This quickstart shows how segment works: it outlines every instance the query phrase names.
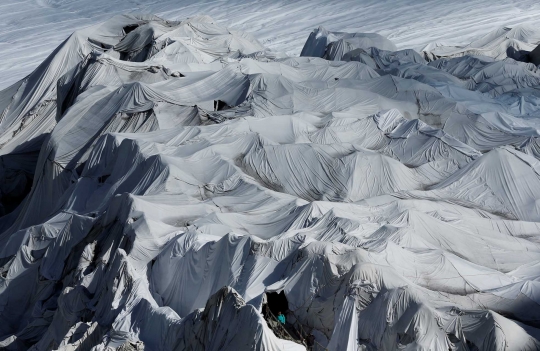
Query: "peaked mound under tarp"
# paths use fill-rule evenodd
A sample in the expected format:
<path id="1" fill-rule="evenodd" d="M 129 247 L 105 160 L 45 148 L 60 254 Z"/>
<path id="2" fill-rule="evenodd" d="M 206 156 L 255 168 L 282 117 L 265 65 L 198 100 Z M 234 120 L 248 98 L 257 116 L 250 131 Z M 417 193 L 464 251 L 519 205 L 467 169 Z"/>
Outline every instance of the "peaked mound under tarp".
<path id="1" fill-rule="evenodd" d="M 540 74 L 534 64 L 505 56 L 500 49 L 518 41 L 532 44 L 537 40 L 534 29 L 524 27 L 498 31 L 459 50 L 432 48 L 432 56 L 397 47 L 380 34 L 331 32 L 321 27 L 310 33 L 300 58 L 267 49 L 253 35 L 225 27 L 206 15 L 171 22 L 152 15 L 124 15 L 74 33 L 29 76 L 0 93 L 0 265 L 0 348 L 8 350 L 292 350 L 359 350 L 508 351 L 540 350 L 540 121 Z M 269 296 L 279 296 L 286 322 L 283 326 L 264 312 L 271 303 Z"/>

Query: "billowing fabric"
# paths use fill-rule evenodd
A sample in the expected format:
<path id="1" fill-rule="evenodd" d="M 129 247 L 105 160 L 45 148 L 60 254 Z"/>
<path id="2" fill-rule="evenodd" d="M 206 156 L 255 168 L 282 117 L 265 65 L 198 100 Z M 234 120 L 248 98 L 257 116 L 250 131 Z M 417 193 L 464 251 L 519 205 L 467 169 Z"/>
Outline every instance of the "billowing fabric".
<path id="1" fill-rule="evenodd" d="M 503 26 L 489 33 L 474 40 L 466 45 L 445 45 L 429 44 L 423 50 L 426 57 L 430 59 L 445 57 L 478 56 L 483 56 L 492 57 L 496 59 L 512 58 L 517 59 L 528 60 L 528 53 L 534 50 L 540 42 L 540 32 L 535 25 L 527 23 L 511 27 Z"/>
<path id="2" fill-rule="evenodd" d="M 540 350 L 540 195 L 539 74 L 534 64 L 502 56 L 492 46 L 506 43 L 492 36 L 472 42 L 469 49 L 455 53 L 438 48 L 434 58 L 408 49 L 398 50 L 393 42 L 378 34 L 330 32 L 321 27 L 310 33 L 300 58 L 268 50 L 250 34 L 223 27 L 205 15 L 175 22 L 148 15 L 125 15 L 74 33 L 27 78 L 0 93 L 0 187 L 4 214 L 0 219 L 0 348 L 8 350 L 306 350 L 308 338 L 320 348 L 333 351 L 386 350 L 516 350 Z M 299 332 L 286 340 L 277 337 L 261 313 L 270 293 L 282 293 L 288 302 L 287 325 Z M 533 43 L 537 32 L 522 27 L 497 32 L 505 38 Z"/>

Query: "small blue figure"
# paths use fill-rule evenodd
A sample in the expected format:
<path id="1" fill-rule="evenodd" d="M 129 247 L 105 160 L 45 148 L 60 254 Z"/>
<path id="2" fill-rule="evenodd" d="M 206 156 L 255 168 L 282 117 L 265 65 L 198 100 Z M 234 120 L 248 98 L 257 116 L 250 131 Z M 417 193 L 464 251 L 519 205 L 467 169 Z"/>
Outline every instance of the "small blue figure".
<path id="1" fill-rule="evenodd" d="M 277 317 L 278 321 L 282 324 L 285 324 L 286 322 L 286 317 L 280 312 L 279 312 Z"/>

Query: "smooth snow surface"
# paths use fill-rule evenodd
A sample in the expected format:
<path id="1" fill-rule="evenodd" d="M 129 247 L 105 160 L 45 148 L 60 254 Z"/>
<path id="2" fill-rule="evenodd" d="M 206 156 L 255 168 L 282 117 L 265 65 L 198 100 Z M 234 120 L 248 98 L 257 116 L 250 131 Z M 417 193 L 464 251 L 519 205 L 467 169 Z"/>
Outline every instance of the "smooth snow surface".
<path id="1" fill-rule="evenodd" d="M 388 37 L 400 48 L 423 49 L 425 45 L 435 42 L 441 44 L 466 45 L 476 36 L 488 33 L 497 27 L 526 23 L 539 25 L 540 3 L 536 0 L 336 0 L 203 0 L 199 1 L 173 0 L 1 0 L 0 5 L 0 89 L 6 88 L 30 73 L 73 31 L 102 22 L 116 14 L 133 13 L 152 13 L 170 20 L 180 20 L 200 14 L 209 15 L 223 25 L 253 33 L 259 41 L 269 48 L 298 55 L 309 31 L 321 25 L 333 31 L 378 33 Z"/>
<path id="2" fill-rule="evenodd" d="M 173 11 L 178 22 L 151 15 L 121 15 L 73 33 L 27 77 L 0 92 L 0 190 L 3 215 L 0 219 L 0 349 L 13 350 L 304 350 L 364 350 L 507 351 L 540 350 L 540 72 L 531 53 L 540 43 L 540 30 L 529 22 L 510 27 L 497 26 L 497 21 L 520 22 L 538 12 L 537 5 L 495 4 L 489 12 L 479 7 L 487 1 L 469 2 L 470 8 L 448 8 L 436 1 L 425 12 L 457 10 L 447 18 L 460 20 L 471 39 L 474 27 L 464 12 L 482 17 L 475 38 L 464 44 L 460 32 L 444 33 L 461 44 L 430 42 L 444 24 L 431 31 L 412 25 L 409 33 L 394 32 L 404 18 L 386 29 L 382 21 L 366 32 L 349 31 L 355 9 L 338 24 L 347 2 L 341 2 L 319 22 L 302 1 L 284 8 L 255 5 L 243 14 L 244 2 L 235 11 L 219 13 L 219 22 L 206 15 L 184 18 L 193 12 L 217 12 L 214 2 L 185 8 L 154 4 L 156 12 Z M 288 304 L 289 338 L 262 316 L 270 292 L 284 292 Z M 47 26 L 66 8 L 78 7 L 79 2 L 39 1 L 34 12 L 56 14 L 52 18 L 38 17 L 53 36 L 83 23 L 58 22 L 58 32 Z M 280 33 L 272 43 L 256 40 L 268 36 L 270 22 Z M 286 15 L 294 16 L 293 8 L 300 12 L 298 24 L 290 20 L 291 34 L 286 35 Z M 27 38 L 38 29 L 24 28 L 12 38 Z M 96 0 L 95 11 L 113 6 Z M 240 25 L 229 29 L 223 21 L 234 12 L 229 21 Z M 90 11 L 87 25 L 99 16 Z M 293 58 L 282 51 L 302 53 Z M 33 40 L 46 37 L 42 30 Z"/>

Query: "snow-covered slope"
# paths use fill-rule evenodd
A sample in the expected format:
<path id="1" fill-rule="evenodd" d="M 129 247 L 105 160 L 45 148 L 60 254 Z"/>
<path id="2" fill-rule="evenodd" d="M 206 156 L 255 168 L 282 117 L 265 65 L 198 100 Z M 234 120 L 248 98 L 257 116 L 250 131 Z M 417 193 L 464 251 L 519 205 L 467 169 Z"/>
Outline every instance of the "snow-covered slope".
<path id="1" fill-rule="evenodd" d="M 455 0 L 449 1 L 433 0 L 344 0 L 337 1 L 315 0 L 249 0 L 192 1 L 182 0 L 154 0 L 150 1 L 118 0 L 3 0 L 0 4 L 0 89 L 6 88 L 30 73 L 73 31 L 102 22 L 116 14 L 131 13 L 152 13 L 171 20 L 180 20 L 204 13 L 226 26 L 253 33 L 259 41 L 269 48 L 298 55 L 306 39 L 306 33 L 321 25 L 332 31 L 379 33 L 394 41 L 399 48 L 423 49 L 427 44 L 434 42 L 445 45 L 466 45 L 476 36 L 489 33 L 497 27 L 516 25 L 524 23 L 534 25 L 539 23 L 540 3 L 535 0 Z"/>
<path id="2" fill-rule="evenodd" d="M 316 350 L 540 350 L 540 131 L 540 74 L 527 55 L 501 58 L 491 44 L 506 42 L 507 30 L 472 43 L 476 56 L 435 45 L 433 51 L 416 52 L 379 34 L 350 32 L 317 25 L 302 33 L 301 57 L 290 57 L 241 30 L 229 28 L 205 15 L 172 22 L 153 15 L 121 15 L 71 34 L 31 75 L 0 92 L 0 188 L 3 214 L 0 223 L 0 348 L 11 350 L 303 350 L 314 345 Z M 266 312 L 274 292 L 282 292 L 287 301 L 288 332 L 278 329 Z M 519 40 L 536 45 L 540 39 L 540 30 L 520 31 Z M 39 5 L 58 10 L 70 4 L 40 1 Z"/>

